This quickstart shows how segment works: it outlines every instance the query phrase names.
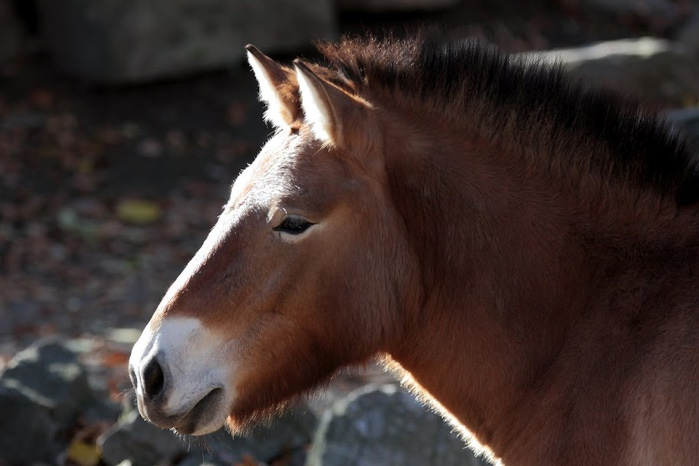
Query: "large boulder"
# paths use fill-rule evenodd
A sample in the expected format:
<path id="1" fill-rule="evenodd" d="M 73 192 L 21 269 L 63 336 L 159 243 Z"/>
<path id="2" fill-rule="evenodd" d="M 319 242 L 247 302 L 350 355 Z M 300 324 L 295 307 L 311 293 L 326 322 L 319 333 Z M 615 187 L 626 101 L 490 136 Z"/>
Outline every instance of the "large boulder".
<path id="1" fill-rule="evenodd" d="M 0 378 L 0 464 L 29 464 L 35 462 L 53 463 L 60 450 L 60 446 L 56 441 L 56 437 L 59 427 L 45 406 L 36 402 L 33 397 L 24 392 L 23 388 L 14 382 Z"/>
<path id="2" fill-rule="evenodd" d="M 584 47 L 524 53 L 525 58 L 548 63 L 559 63 L 574 76 L 594 86 L 601 86 L 636 95 L 642 99 L 660 105 L 681 106 L 689 102 L 696 102 L 699 98 L 699 64 L 687 50 L 669 41 L 652 38 L 640 38 L 603 42 Z"/>
<path id="3" fill-rule="evenodd" d="M 369 385 L 356 390 L 334 404 L 324 415 L 308 456 L 306 466 L 342 466 L 350 464 L 360 466 L 380 466 L 391 465 L 412 466 L 437 465 L 482 466 L 489 463 L 476 457 L 442 418 L 421 404 L 410 394 L 393 385 Z"/>
<path id="4" fill-rule="evenodd" d="M 699 156 L 699 107 L 686 107 L 688 108 L 674 109 L 667 112 L 665 116 L 670 123 L 681 133 L 688 143 L 690 150 L 692 150 L 696 156 Z"/>
<path id="5" fill-rule="evenodd" d="M 246 436 L 232 436 L 224 430 L 193 440 L 184 439 L 171 431 L 161 429 L 143 420 L 136 410 L 127 406 L 119 421 L 101 436 L 98 440 L 102 453 L 102 460 L 109 465 L 118 465 L 127 460 L 132 466 L 144 466 L 165 462 L 171 463 L 183 458 L 179 464 L 190 465 L 199 464 L 203 461 L 213 464 L 240 464 L 250 459 L 267 462 L 286 454 L 304 453 L 316 429 L 318 422 L 316 417 L 302 404 L 275 419 L 268 425 L 259 426 Z"/>
<path id="6" fill-rule="evenodd" d="M 140 1 L 102 0 L 98 2 L 91 0 L 37 0 L 43 34 L 53 59 L 65 71 L 85 79 L 105 83 L 124 83 L 150 80 L 236 64 L 244 55 L 243 45 L 252 42 L 266 52 L 288 51 L 307 46 L 315 39 L 330 38 L 336 34 L 334 7 L 332 0 L 144 0 Z"/>
<path id="7" fill-rule="evenodd" d="M 56 456 L 62 448 L 61 443 L 81 412 L 94 402 L 93 397 L 84 368 L 78 361 L 76 355 L 56 340 L 44 340 L 17 354 L 0 375 L 0 464 L 4 462 L 11 464 L 29 464 L 35 462 L 55 462 Z"/>
<path id="8" fill-rule="evenodd" d="M 677 34 L 676 41 L 683 47 L 691 53 L 694 58 L 699 60 L 699 12 L 688 19 L 685 23 L 679 30 Z"/>
<path id="9" fill-rule="evenodd" d="M 77 355 L 57 340 L 51 339 L 40 341 L 17 354 L 10 362 L 0 377 L 4 384 L 9 384 L 16 387 L 39 405 L 44 406 L 60 427 L 67 428 L 71 426 L 81 410 L 94 401 L 92 391 L 89 385 L 86 370 L 78 360 Z"/>
<path id="10" fill-rule="evenodd" d="M 184 454 L 187 450 L 187 445 L 171 431 L 161 429 L 143 420 L 136 410 L 128 409 L 120 418 L 118 422 L 100 436 L 98 443 L 101 449 L 103 461 L 108 465 L 116 465 L 128 460 L 134 466 L 143 466 L 152 465 L 165 460 L 171 463 L 173 459 Z"/>

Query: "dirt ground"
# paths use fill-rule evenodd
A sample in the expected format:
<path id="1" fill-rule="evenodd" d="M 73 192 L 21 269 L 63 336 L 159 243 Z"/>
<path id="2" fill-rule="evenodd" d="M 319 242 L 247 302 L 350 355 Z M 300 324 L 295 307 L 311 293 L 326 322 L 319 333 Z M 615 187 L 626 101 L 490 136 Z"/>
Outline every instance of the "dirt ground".
<path id="1" fill-rule="evenodd" d="M 0 327 L 0 367 L 21 348 L 40 338 L 53 335 L 85 342 L 95 363 L 122 370 L 132 342 L 149 318 L 165 290 L 199 246 L 217 216 L 237 173 L 250 162 L 271 131 L 262 123 L 262 109 L 256 100 L 256 84 L 245 62 L 223 70 L 168 81 L 121 88 L 92 86 L 64 76 L 41 51 L 0 67 Z M 390 29 L 402 35 L 406 26 L 428 21 L 456 35 L 474 35 L 489 38 L 507 50 L 516 51 L 576 45 L 598 40 L 647 35 L 670 36 L 681 22 L 635 13 L 613 16 L 588 13 L 574 1 L 538 1 L 472 0 L 455 10 L 430 14 L 390 15 L 342 15 L 341 30 L 347 34 Z M 111 382 L 116 393 L 128 384 L 124 375 Z M 298 50 L 298 55 L 313 57 L 311 50 Z"/>

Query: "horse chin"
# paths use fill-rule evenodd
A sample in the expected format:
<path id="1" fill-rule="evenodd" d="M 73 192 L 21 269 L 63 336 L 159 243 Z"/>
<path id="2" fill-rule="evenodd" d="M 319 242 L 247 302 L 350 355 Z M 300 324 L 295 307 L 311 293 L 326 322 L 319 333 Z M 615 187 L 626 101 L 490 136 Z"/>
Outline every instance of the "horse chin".
<path id="1" fill-rule="evenodd" d="M 225 397 L 222 389 L 214 389 L 195 405 L 196 406 L 180 419 L 177 422 L 172 428 L 180 434 L 198 436 L 207 434 L 215 431 L 223 427 L 226 421 L 225 410 L 220 409 Z"/>

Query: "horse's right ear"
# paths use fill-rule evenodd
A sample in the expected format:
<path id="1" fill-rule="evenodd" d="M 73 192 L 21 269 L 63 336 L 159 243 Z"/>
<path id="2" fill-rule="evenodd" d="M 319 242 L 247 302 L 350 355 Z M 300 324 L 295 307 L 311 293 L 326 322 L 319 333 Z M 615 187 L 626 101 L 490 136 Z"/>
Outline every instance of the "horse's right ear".
<path id="1" fill-rule="evenodd" d="M 295 84 L 295 73 L 289 69 L 282 66 L 262 53 L 255 46 L 248 44 L 246 48 L 249 63 L 257 79 L 259 87 L 259 98 L 267 107 L 264 118 L 278 129 L 292 126 L 300 114 L 300 105 L 293 93 L 288 90 L 292 87 L 287 84 Z"/>

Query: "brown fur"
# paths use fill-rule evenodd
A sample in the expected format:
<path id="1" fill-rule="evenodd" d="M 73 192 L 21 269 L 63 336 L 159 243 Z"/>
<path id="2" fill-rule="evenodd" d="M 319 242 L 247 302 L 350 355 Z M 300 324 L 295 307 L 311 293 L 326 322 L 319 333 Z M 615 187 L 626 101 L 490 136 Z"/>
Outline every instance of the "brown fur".
<path id="1" fill-rule="evenodd" d="M 280 129 L 281 145 L 264 151 L 238 182 L 215 230 L 217 236 L 201 249 L 201 264 L 159 309 L 159 318 L 177 315 L 197 316 L 220 338 L 239 341 L 237 397 L 229 421 L 234 428 L 267 413 L 328 379 L 339 368 L 380 354 L 422 396 L 504 463 L 513 465 L 604 464 L 694 464 L 699 456 L 699 388 L 698 235 L 693 160 L 663 126 L 627 100 L 570 86 L 560 72 L 510 62 L 509 58 L 477 48 L 468 55 L 474 63 L 455 63 L 425 56 L 427 38 L 406 42 L 350 42 L 322 47 L 333 68 L 309 67 L 325 84 L 341 90 L 355 103 L 331 92 L 329 99 L 363 108 L 342 112 L 341 136 L 331 145 L 315 140 L 306 122 Z M 279 241 L 267 218 L 277 205 L 317 222 L 318 229 L 294 244 Z M 299 104 L 298 83 L 291 78 L 277 89 L 291 103 Z M 455 76 L 444 76 L 450 62 Z"/>

